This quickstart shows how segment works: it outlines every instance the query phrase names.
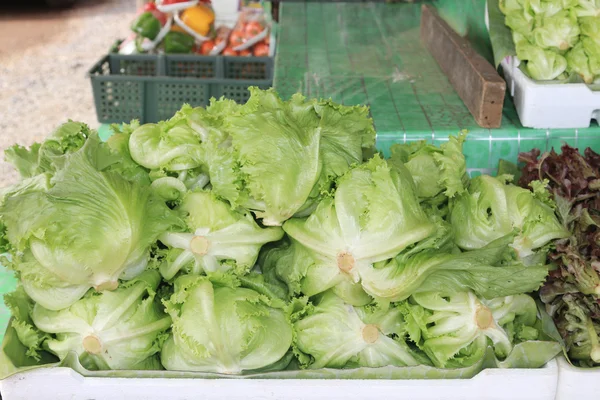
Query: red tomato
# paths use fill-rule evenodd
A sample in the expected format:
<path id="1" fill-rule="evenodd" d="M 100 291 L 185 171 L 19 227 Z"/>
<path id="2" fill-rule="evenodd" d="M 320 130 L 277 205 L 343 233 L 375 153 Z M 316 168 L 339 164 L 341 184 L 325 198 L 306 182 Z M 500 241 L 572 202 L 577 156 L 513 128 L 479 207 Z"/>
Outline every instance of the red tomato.
<path id="1" fill-rule="evenodd" d="M 243 31 L 238 30 L 234 30 L 231 34 L 229 38 L 229 44 L 234 47 L 243 44 L 245 40 Z"/>
<path id="2" fill-rule="evenodd" d="M 157 10 L 153 10 L 155 11 L 151 11 L 154 16 L 158 19 L 161 25 L 161 26 L 165 26 L 167 21 L 167 15 Z"/>
<path id="3" fill-rule="evenodd" d="M 190 1 L 188 0 L 162 0 L 162 4 L 164 5 L 168 5 L 180 3 Z"/>
<path id="4" fill-rule="evenodd" d="M 215 46 L 215 42 L 212 40 L 208 40 L 203 42 L 202 41 L 200 52 L 201 54 L 208 55 L 210 52 Z"/>
<path id="5" fill-rule="evenodd" d="M 153 2 L 149 2 L 144 5 L 142 11 L 143 9 L 143 12 L 153 11 L 157 9 L 156 6 L 157 5 Z"/>
<path id="6" fill-rule="evenodd" d="M 252 52 L 248 49 L 243 50 L 239 51 L 239 55 L 242 56 L 252 56 Z"/>
<path id="7" fill-rule="evenodd" d="M 253 53 L 254 51 L 254 56 L 259 57 L 267 57 L 269 54 L 269 46 L 263 43 L 258 43 L 254 46 Z"/>
<path id="8" fill-rule="evenodd" d="M 244 28 L 244 36 L 248 39 L 253 37 L 261 33 L 264 29 L 264 28 L 259 22 L 255 21 L 251 21 L 246 24 Z"/>
<path id="9" fill-rule="evenodd" d="M 223 50 L 222 55 L 225 56 L 237 56 L 238 54 L 238 52 L 234 50 L 230 47 L 227 47 Z"/>

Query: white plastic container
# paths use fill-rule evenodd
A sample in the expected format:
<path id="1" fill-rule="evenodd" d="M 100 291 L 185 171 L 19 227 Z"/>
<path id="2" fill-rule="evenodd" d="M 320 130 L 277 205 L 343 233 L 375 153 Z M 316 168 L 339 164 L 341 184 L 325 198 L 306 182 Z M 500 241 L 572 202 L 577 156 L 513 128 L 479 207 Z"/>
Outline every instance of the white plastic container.
<path id="1" fill-rule="evenodd" d="M 202 399 L 207 400 L 358 400 L 387 400 L 396 399 L 421 400 L 555 400 L 558 375 L 557 361 L 553 360 L 541 369 L 486 369 L 471 379 L 427 380 L 297 380 L 185 379 L 98 378 L 85 378 L 69 368 L 45 368 L 17 374 L 0 382 L 0 390 L 3 400 L 53 400 L 57 399 L 84 400 L 160 400 Z"/>
<path id="2" fill-rule="evenodd" d="M 166 5 L 162 4 L 162 0 L 157 0 L 156 5 L 158 10 L 164 13 L 172 13 L 184 10 L 187 8 L 192 7 L 198 4 L 199 0 L 192 0 L 185 2 L 178 3 Z"/>
<path id="3" fill-rule="evenodd" d="M 538 83 L 525 75 L 518 66 L 518 61 L 516 57 L 507 57 L 501 63 L 508 88 L 523 126 L 531 128 L 551 129 L 570 128 L 584 128 L 589 127 L 592 119 L 600 122 L 600 91 L 592 91 L 586 84 L 569 83 L 565 84 L 557 83 Z"/>
<path id="4" fill-rule="evenodd" d="M 573 366 L 563 357 L 557 358 L 558 370 L 558 383 L 556 400 L 587 399 L 593 399 L 600 398 L 600 371 L 596 368 L 592 369 L 578 368 Z"/>

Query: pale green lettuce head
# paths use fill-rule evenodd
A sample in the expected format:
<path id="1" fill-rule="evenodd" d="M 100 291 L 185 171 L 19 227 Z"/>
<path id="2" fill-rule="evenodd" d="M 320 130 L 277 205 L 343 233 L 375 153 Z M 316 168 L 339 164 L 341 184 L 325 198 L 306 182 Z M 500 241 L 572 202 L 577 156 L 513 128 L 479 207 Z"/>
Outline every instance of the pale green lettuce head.
<path id="1" fill-rule="evenodd" d="M 155 169 L 162 168 L 171 171 L 187 170 L 202 165 L 203 161 L 203 154 L 200 136 L 182 120 L 176 118 L 175 120 L 160 122 L 156 124 L 144 124 L 133 131 L 129 139 L 129 149 L 132 159 L 139 164 L 149 169 Z"/>
<path id="2" fill-rule="evenodd" d="M 576 73 L 587 83 L 591 83 L 594 81 L 595 75 L 592 71 L 590 65 L 590 59 L 587 54 L 582 40 L 576 46 L 567 53 L 566 57 L 568 64 L 569 68 Z"/>
<path id="3" fill-rule="evenodd" d="M 15 145 L 5 150 L 5 160 L 13 165 L 23 179 L 31 178 L 37 175 L 50 172 L 54 172 L 55 168 L 53 164 L 56 159 L 61 156 L 78 150 L 83 146 L 87 138 L 91 133 L 88 126 L 82 123 L 70 121 L 61 125 L 42 143 L 35 143 L 28 149 L 18 145 Z"/>
<path id="4" fill-rule="evenodd" d="M 312 369 L 325 368 L 403 366 L 417 365 L 420 363 L 403 340 L 404 332 L 404 321 L 399 308 L 379 309 L 371 307 L 354 307 L 346 304 L 332 292 L 326 292 L 317 299 L 314 305 L 310 305 L 298 314 L 294 327 L 295 339 L 295 349 L 300 361 L 304 366 Z"/>
<path id="5" fill-rule="evenodd" d="M 372 268 L 373 263 L 389 259 L 407 247 L 431 235 L 437 229 L 420 206 L 410 174 L 401 164 L 389 164 L 377 156 L 368 162 L 353 169 L 337 181 L 337 188 L 333 197 L 324 198 L 310 217 L 301 219 L 297 217 L 286 222 L 283 228 L 293 241 L 305 248 L 311 259 L 304 255 L 298 256 L 302 261 L 302 267 L 295 267 L 295 273 L 290 275 L 291 280 L 301 279 L 300 285 L 312 295 L 342 283 L 361 283 L 361 275 Z"/>
<path id="6" fill-rule="evenodd" d="M 543 50 L 539 49 L 539 51 L 535 51 L 529 58 L 526 67 L 529 74 L 533 79 L 542 81 L 547 80 L 552 80 L 563 77 L 567 67 L 567 62 L 564 56 L 561 55 L 549 50 Z"/>
<path id="7" fill-rule="evenodd" d="M 472 179 L 468 192 L 458 197 L 452 205 L 449 219 L 454 229 L 455 241 L 459 247 L 469 250 L 481 248 L 491 242 L 512 232 L 512 227 L 509 215 L 504 184 L 496 178 L 486 175 L 482 175 Z"/>
<path id="8" fill-rule="evenodd" d="M 564 11 L 572 8 L 577 5 L 579 0 L 529 0 L 525 3 L 530 12 L 536 16 L 545 18 L 547 17 L 551 17 Z"/>
<path id="9" fill-rule="evenodd" d="M 323 193 L 331 189 L 334 180 L 345 172 L 354 164 L 362 162 L 363 150 L 374 146 L 375 132 L 366 107 L 348 107 L 335 104 L 330 101 L 307 100 L 299 94 L 295 95 L 288 101 L 284 101 L 272 90 L 265 91 L 250 87 L 251 97 L 247 103 L 224 118 L 224 126 L 230 136 L 230 140 L 217 145 L 212 143 L 206 151 L 211 182 L 214 191 L 233 205 L 250 209 L 266 225 L 278 225 L 295 215 L 305 216 L 310 214 Z"/>
<path id="10" fill-rule="evenodd" d="M 287 219 L 291 217 L 304 205 L 320 176 L 322 169 L 322 160 L 320 156 L 321 131 L 319 127 L 319 118 L 312 104 L 304 101 L 304 97 L 296 96 L 289 102 L 283 102 L 274 91 L 263 91 L 252 89 L 250 99 L 239 113 L 230 115 L 225 119 L 231 138 L 231 147 L 211 147 L 209 158 L 209 172 L 213 190 L 232 204 L 252 210 L 267 225 L 280 225 Z"/>
<path id="11" fill-rule="evenodd" d="M 564 51 L 570 49 L 578 42 L 580 33 L 579 25 L 575 13 L 565 10 L 557 13 L 551 16 L 542 17 L 533 32 L 534 44 L 544 49 L 548 49 L 558 51 Z"/>
<path id="12" fill-rule="evenodd" d="M 548 270 L 543 264 L 527 267 L 518 262 L 507 262 L 511 257 L 510 245 L 514 236 L 509 235 L 493 241 L 481 249 L 461 252 L 450 242 L 439 247 L 433 246 L 416 247 L 412 250 L 403 252 L 388 262 L 377 263 L 374 267 L 362 274 L 362 287 L 379 302 L 401 301 L 414 294 L 432 291 L 447 294 L 470 290 L 485 298 L 491 298 L 528 292 L 538 289 L 545 280 Z M 451 234 L 442 230 L 451 238 Z"/>
<path id="13" fill-rule="evenodd" d="M 600 0 L 578 0 L 577 5 L 575 9 L 578 17 L 591 17 L 600 18 Z"/>
<path id="14" fill-rule="evenodd" d="M 148 263 L 150 247 L 161 233 L 180 223 L 180 219 L 146 186 L 128 181 L 115 172 L 102 172 L 97 168 L 104 163 L 105 147 L 93 133 L 81 149 L 61 157 L 56 163 L 61 165 L 51 180 L 52 188 L 28 191 L 6 197 L 0 207 L 0 216 L 7 229 L 7 237 L 16 252 L 11 267 L 20 273 L 21 280 L 28 295 L 45 308 L 56 310 L 67 307 L 80 298 L 89 288 L 94 287 L 98 290 L 113 289 L 118 285 L 118 279 L 130 279 L 141 273 Z"/>
<path id="15" fill-rule="evenodd" d="M 508 211 L 512 226 L 517 229 L 517 235 L 512 246 L 518 253 L 519 257 L 524 258 L 532 255 L 534 251 L 557 239 L 565 238 L 570 236 L 570 232 L 559 222 L 552 208 L 535 197 L 534 193 L 529 190 L 512 185 L 506 185 L 505 188 Z"/>
<path id="16" fill-rule="evenodd" d="M 91 291 L 85 296 L 67 308 L 59 311 L 48 310 L 38 303 L 33 308 L 31 319 L 40 331 L 51 334 L 44 342 L 44 348 L 55 354 L 62 360 L 71 352 L 76 352 L 83 367 L 92 370 L 154 369 L 162 369 L 156 355 L 166 337 L 165 332 L 171 325 L 171 318 L 163 312 L 163 308 L 155 294 L 160 282 L 160 275 L 155 271 L 147 271 L 134 280 L 125 283 L 115 290 L 98 294 Z"/>
<path id="17" fill-rule="evenodd" d="M 161 354 L 161 361 L 165 368 L 169 370 L 210 372 L 226 374 L 239 374 L 243 372 L 267 368 L 284 358 L 292 343 L 292 328 L 286 311 L 272 307 L 271 300 L 266 296 L 247 288 L 214 284 L 205 277 L 186 275 L 175 280 L 175 292 L 165 304 L 173 320 L 172 334 L 164 345 Z"/>
<path id="18" fill-rule="evenodd" d="M 321 257 L 294 240 L 284 242 L 263 252 L 259 264 L 265 269 L 275 271 L 276 276 L 286 284 L 291 293 L 298 295 L 314 296 L 330 289 L 347 303 L 352 305 L 359 306 L 371 303 L 373 299 L 365 292 L 360 283 L 354 282 L 351 275 L 331 272 L 331 263 L 327 258 Z"/>
<path id="19" fill-rule="evenodd" d="M 404 303 L 401 307 L 404 312 L 410 339 L 429 356 L 435 366 L 442 368 L 451 367 L 464 367 L 472 364 L 481 358 L 489 345 L 493 346 L 497 356 L 503 358 L 512 351 L 515 330 L 514 323 L 517 314 L 523 314 L 518 323 L 525 324 L 532 329 L 536 319 L 536 306 L 534 301 L 526 295 L 515 296 L 484 302 L 471 292 L 461 292 L 444 295 L 434 292 L 417 294 L 412 297 L 410 302 Z M 509 332 L 503 327 L 511 323 Z M 530 331 L 528 337 L 534 336 Z M 520 326 L 516 329 L 522 330 Z"/>
<path id="20" fill-rule="evenodd" d="M 600 38 L 593 39 L 590 37 L 584 37 L 582 41 L 585 51 L 588 57 L 590 69 L 593 74 L 597 77 L 600 76 Z"/>
<path id="21" fill-rule="evenodd" d="M 468 177 L 466 169 L 466 162 L 462 150 L 466 135 L 462 134 L 456 136 L 450 136 L 448 142 L 442 144 L 439 148 L 424 141 L 405 144 L 396 144 L 391 147 L 391 162 L 401 161 L 411 174 L 415 183 L 418 196 L 425 199 L 434 197 L 442 192 L 448 197 L 452 197 L 463 192 L 468 182 Z"/>
<path id="22" fill-rule="evenodd" d="M 220 200 L 210 191 L 187 192 L 178 209 L 185 217 L 187 228 L 185 232 L 165 232 L 158 238 L 169 249 L 164 252 L 164 259 L 160 266 L 161 273 L 165 279 L 171 279 L 181 270 L 193 274 L 223 272 L 232 270 L 236 273 L 245 274 L 254 266 L 260 250 L 265 243 L 280 240 L 283 235 L 283 230 L 278 227 L 260 228 L 250 213 L 232 210 L 228 204 Z"/>
<path id="23" fill-rule="evenodd" d="M 531 256 L 535 250 L 540 249 L 552 240 L 567 237 L 568 233 L 558 220 L 552 208 L 544 203 L 532 192 L 501 181 L 493 177 L 483 175 L 472 179 L 469 191 L 458 198 L 451 207 L 450 221 L 454 229 L 457 246 L 469 250 L 480 248 L 501 237 L 515 232 L 516 236 L 512 246 L 517 252 L 520 258 Z"/>
<path id="24" fill-rule="evenodd" d="M 532 37 L 532 33 L 534 28 L 534 24 L 535 22 L 533 14 L 526 9 L 518 9 L 507 13 L 505 17 L 505 24 L 514 32 L 516 32 L 528 38 Z"/>

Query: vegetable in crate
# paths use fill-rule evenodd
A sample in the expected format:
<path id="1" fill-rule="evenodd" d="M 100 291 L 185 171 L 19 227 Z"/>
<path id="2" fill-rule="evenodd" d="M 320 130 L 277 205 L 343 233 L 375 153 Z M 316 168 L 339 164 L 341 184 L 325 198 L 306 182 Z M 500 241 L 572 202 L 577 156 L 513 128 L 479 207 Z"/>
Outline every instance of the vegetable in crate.
<path id="1" fill-rule="evenodd" d="M 0 207 L 0 217 L 6 228 L 6 237 L 10 244 L 11 261 L 7 265 L 16 271 L 27 294 L 42 306 L 51 310 L 58 310 L 72 305 L 93 287 L 98 291 L 113 290 L 118 286 L 118 279 L 135 279 L 146 267 L 150 258 L 149 249 L 160 233 L 182 222 L 149 187 L 126 179 L 121 175 L 120 156 L 101 143 L 96 133 L 86 132 L 85 144 L 75 152 L 39 159 L 47 164 L 39 174 L 27 179 L 5 191 Z M 20 164 L 27 155 L 21 154 L 18 158 L 12 157 L 13 162 Z M 29 155 L 38 151 L 39 146 L 33 146 Z M 51 147 L 44 142 L 39 150 Z M 68 147 L 71 139 L 64 143 Z"/>
<path id="2" fill-rule="evenodd" d="M 269 54 L 269 37 L 268 28 L 263 8 L 244 8 L 240 14 L 237 23 L 229 37 L 229 46 L 226 55 L 235 55 L 248 56 L 253 55 L 257 57 L 267 57 Z"/>
<path id="3" fill-rule="evenodd" d="M 148 2 L 141 7 L 138 11 L 138 16 L 143 13 L 148 12 L 152 13 L 159 21 L 161 26 L 165 26 L 167 22 L 168 17 L 167 14 L 162 12 L 157 9 L 156 4 L 157 3 L 150 1 L 152 2 Z"/>
<path id="4" fill-rule="evenodd" d="M 156 291 L 160 283 L 160 275 L 155 271 L 147 271 L 135 279 L 121 285 L 118 289 L 98 294 L 90 291 L 82 298 L 67 308 L 58 311 L 48 310 L 39 304 L 31 305 L 24 293 L 17 291 L 7 297 L 7 304 L 12 307 L 31 308 L 30 320 L 16 319 L 12 324 L 22 342 L 30 345 L 29 351 L 34 352 L 44 349 L 56 355 L 63 361 L 71 352 L 76 354 L 82 366 L 90 370 L 162 369 L 157 355 L 166 337 L 166 331 L 171 327 L 171 320 L 156 297 Z M 32 337 L 42 340 L 31 342 Z"/>
<path id="5" fill-rule="evenodd" d="M 519 161 L 525 164 L 519 182 L 525 189 L 542 181 L 546 185 L 556 203 L 556 211 L 562 223 L 570 232 L 570 236 L 557 241 L 554 249 L 550 251 L 549 258 L 556 266 L 539 294 L 565 341 L 570 359 L 582 365 L 600 364 L 600 272 L 600 156 L 588 148 L 582 156 L 577 149 L 564 144 L 560 155 L 552 151 L 541 155 L 538 149 L 519 155 Z"/>
<path id="6" fill-rule="evenodd" d="M 164 345 L 161 354 L 161 362 L 167 370 L 212 372 L 226 374 L 238 374 L 249 371 L 276 370 L 285 368 L 290 361 L 287 355 L 292 343 L 292 329 L 287 311 L 274 307 L 274 302 L 266 296 L 251 289 L 239 287 L 234 284 L 221 284 L 209 281 L 206 277 L 187 275 L 176 279 L 174 293 L 166 304 L 167 310 L 173 319 L 172 334 Z"/>
<path id="7" fill-rule="evenodd" d="M 215 19 L 215 15 L 212 9 L 208 6 L 204 4 L 198 4 L 198 5 L 188 8 L 181 12 L 180 19 L 187 27 L 197 34 L 205 37 L 208 36 L 213 28 L 213 24 Z"/>
<path id="8" fill-rule="evenodd" d="M 132 31 L 142 37 L 147 39 L 154 40 L 158 35 L 161 29 L 161 22 L 152 12 L 148 11 L 141 14 L 136 18 L 131 27 Z"/>
<path id="9" fill-rule="evenodd" d="M 195 42 L 194 38 L 186 33 L 173 31 L 168 32 L 163 41 L 163 45 L 165 53 L 182 54 L 191 53 L 194 47 Z"/>

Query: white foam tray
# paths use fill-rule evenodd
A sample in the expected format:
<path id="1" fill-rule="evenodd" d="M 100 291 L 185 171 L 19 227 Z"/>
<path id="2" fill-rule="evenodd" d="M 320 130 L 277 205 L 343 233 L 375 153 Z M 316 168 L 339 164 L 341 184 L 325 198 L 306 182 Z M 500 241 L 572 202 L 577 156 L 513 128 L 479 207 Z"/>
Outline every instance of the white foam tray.
<path id="1" fill-rule="evenodd" d="M 582 83 L 538 83 L 525 75 L 518 66 L 518 59 L 514 57 L 507 57 L 501 62 L 506 82 L 523 126 L 531 128 L 551 129 L 570 128 L 584 128 L 589 127 L 592 119 L 600 122 L 600 91 L 593 91 L 586 85 Z"/>
<path id="2" fill-rule="evenodd" d="M 86 378 L 68 368 L 56 368 L 40 369 L 14 375 L 0 382 L 0 390 L 3 400 L 53 400 L 57 399 L 84 400 L 166 400 L 202 399 L 207 400 L 387 400 L 395 399 L 424 400 L 555 400 L 559 367 L 554 359 L 544 367 L 539 369 L 486 369 L 471 379 L 459 380 L 262 380 L 158 379 L 120 378 Z"/>
<path id="3" fill-rule="evenodd" d="M 568 363 L 563 356 L 557 359 L 559 373 L 556 400 L 587 399 L 595 399 L 600 398 L 600 372 L 598 368 L 592 369 L 587 369 L 574 367 Z"/>

